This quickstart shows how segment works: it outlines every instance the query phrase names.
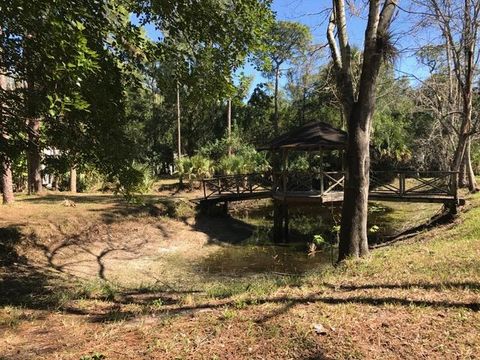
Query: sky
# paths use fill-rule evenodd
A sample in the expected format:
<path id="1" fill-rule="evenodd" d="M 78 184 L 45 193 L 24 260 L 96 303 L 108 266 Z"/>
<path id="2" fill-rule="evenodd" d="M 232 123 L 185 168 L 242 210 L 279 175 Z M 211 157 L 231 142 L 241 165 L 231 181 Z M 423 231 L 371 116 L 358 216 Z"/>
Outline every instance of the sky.
<path id="1" fill-rule="evenodd" d="M 314 43 L 320 45 L 326 44 L 326 19 L 330 13 L 325 11 L 331 6 L 331 0 L 274 0 L 272 4 L 272 8 L 276 13 L 278 20 L 296 21 L 304 24 L 308 26 L 312 33 Z M 412 52 L 414 48 L 418 47 L 418 43 L 424 42 L 424 34 L 419 38 L 414 38 L 410 33 L 414 20 L 402 8 L 397 12 L 397 16 L 392 25 L 392 29 L 394 37 L 398 42 L 397 46 L 401 54 L 395 64 L 397 72 L 397 76 L 407 76 L 407 74 L 413 74 L 419 78 L 425 78 L 428 74 L 427 69 L 420 66 Z M 348 24 L 349 40 L 351 44 L 362 49 L 366 22 L 365 16 L 359 15 L 348 17 Z M 252 66 L 247 64 L 244 72 L 254 75 L 256 82 L 262 81 L 262 77 Z M 329 61 L 329 51 L 324 51 L 325 59 Z M 415 78 L 410 77 L 413 83 Z M 361 5 L 361 1 L 355 2 Z"/>
<path id="2" fill-rule="evenodd" d="M 312 32 L 314 44 L 323 45 L 326 43 L 326 32 L 327 18 L 329 14 L 326 10 L 331 6 L 331 0 L 273 0 L 272 9 L 276 14 L 277 20 L 297 21 L 308 26 Z M 416 83 L 415 78 L 425 78 L 428 74 L 428 70 L 418 64 L 413 54 L 412 49 L 417 47 L 419 43 L 427 41 L 424 37 L 429 35 L 422 33 L 419 39 L 418 34 L 414 37 L 408 32 L 412 27 L 412 22 L 411 15 L 407 14 L 401 7 L 392 26 L 393 37 L 397 40 L 397 48 L 401 51 L 398 59 L 395 64 L 398 77 L 414 74 L 414 77 L 410 76 L 411 82 Z M 362 48 L 366 21 L 365 17 L 361 15 L 351 16 L 347 19 L 348 23 L 349 40 L 352 45 L 357 47 Z M 241 72 L 254 76 L 253 84 L 255 84 L 266 81 L 258 71 L 257 72 L 252 64 L 247 63 L 244 67 L 238 70 L 237 74 Z M 147 34 L 154 39 L 158 38 L 158 33 L 153 26 L 147 24 L 146 28 Z M 324 52 L 325 61 L 329 61 L 329 53 L 327 49 Z M 362 1 L 357 1 L 356 4 L 362 4 Z"/>

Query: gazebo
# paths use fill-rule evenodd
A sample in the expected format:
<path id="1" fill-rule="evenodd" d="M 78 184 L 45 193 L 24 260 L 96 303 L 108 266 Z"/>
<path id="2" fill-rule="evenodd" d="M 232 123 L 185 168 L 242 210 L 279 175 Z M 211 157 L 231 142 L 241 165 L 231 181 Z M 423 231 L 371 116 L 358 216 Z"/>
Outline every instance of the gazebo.
<path id="1" fill-rule="evenodd" d="M 343 155 L 347 142 L 347 133 L 324 122 L 311 122 L 275 138 L 258 149 L 272 152 L 277 159 L 276 165 L 274 161 L 272 196 L 274 203 L 274 224 L 273 228 L 275 240 L 288 239 L 289 227 L 289 204 L 295 203 L 300 204 L 311 202 L 323 204 L 341 202 L 343 198 L 344 175 L 343 168 Z M 309 167 L 306 172 L 295 169 L 289 170 L 289 155 L 293 152 L 301 152 L 316 153 L 320 155 L 319 168 L 315 169 Z M 332 152 L 336 150 L 340 151 L 341 167 L 335 171 L 324 171 L 324 151 Z"/>
<path id="2" fill-rule="evenodd" d="M 274 166 L 274 175 L 273 198 L 285 202 L 306 202 L 314 200 L 324 203 L 343 201 L 343 183 L 344 179 L 343 164 L 343 152 L 346 148 L 347 138 L 347 133 L 324 122 L 311 122 L 277 137 L 258 149 L 269 151 L 277 155 L 277 160 Z M 319 168 L 305 171 L 289 171 L 289 155 L 293 152 L 314 152 L 320 155 Z M 342 165 L 335 171 L 324 172 L 324 151 L 340 151 Z"/>

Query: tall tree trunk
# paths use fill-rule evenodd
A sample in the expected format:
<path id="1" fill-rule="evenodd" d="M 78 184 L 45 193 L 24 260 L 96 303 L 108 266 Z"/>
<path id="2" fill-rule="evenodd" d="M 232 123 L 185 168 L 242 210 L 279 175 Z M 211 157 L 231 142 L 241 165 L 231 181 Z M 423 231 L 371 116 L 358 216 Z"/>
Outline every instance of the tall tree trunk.
<path id="1" fill-rule="evenodd" d="M 460 130 L 458 137 L 457 147 L 456 147 L 452 164 L 452 171 L 461 172 L 462 162 L 467 161 L 465 164 L 466 166 L 467 178 L 469 182 L 468 186 L 470 191 L 475 191 L 477 185 L 474 176 L 470 176 L 468 167 L 471 167 L 471 160 L 466 158 L 470 155 L 467 155 L 467 149 L 469 146 L 471 135 L 472 100 L 472 91 L 468 91 L 468 88 L 464 89 L 463 98 L 463 117 Z M 458 175 L 458 179 L 460 178 Z"/>
<path id="2" fill-rule="evenodd" d="M 227 134 L 229 143 L 228 150 L 228 155 L 231 156 L 232 154 L 231 140 L 232 124 L 232 105 L 230 97 L 228 100 L 227 107 Z"/>
<path id="3" fill-rule="evenodd" d="M 11 161 L 7 154 L 3 153 L 0 157 L 0 166 L 1 185 L 3 196 L 3 204 L 9 204 L 14 202 L 13 183 L 12 173 L 11 168 Z M 1 103 L 0 106 L 0 135 L 2 142 L 7 143 L 9 138 L 8 134 L 4 126 L 4 112 L 5 104 Z M 6 75 L 0 74 L 0 90 L 5 91 L 7 90 L 7 80 Z"/>
<path id="4" fill-rule="evenodd" d="M 176 100 L 177 120 L 177 148 L 178 158 L 180 159 L 182 155 L 181 136 L 181 116 L 180 95 L 180 89 L 178 81 L 177 83 L 176 96 Z"/>
<path id="5" fill-rule="evenodd" d="M 473 84 L 476 67 L 476 63 L 475 59 L 478 25 L 477 4 L 473 5 L 471 0 L 465 0 L 464 3 L 462 25 L 462 41 L 463 59 L 458 56 L 459 52 L 456 53 L 455 70 L 458 82 L 460 84 L 463 107 L 463 116 L 459 134 L 457 146 L 452 164 L 452 171 L 460 171 L 461 163 L 465 157 L 470 157 L 468 153 L 470 140 L 473 133 L 472 129 L 473 93 Z M 469 158 L 466 163 L 469 191 L 474 192 L 478 189 L 471 165 L 471 161 Z M 454 39 L 450 29 L 450 32 L 446 34 L 452 47 L 454 46 Z M 476 15 L 472 18 L 472 9 Z"/>
<path id="6" fill-rule="evenodd" d="M 305 111 L 307 94 L 305 93 L 307 92 L 306 88 L 306 84 L 305 83 L 303 89 L 302 94 L 302 98 L 301 115 L 301 125 L 305 124 Z"/>
<path id="7" fill-rule="evenodd" d="M 27 153 L 28 177 L 28 194 L 37 193 L 41 193 L 43 190 L 42 184 L 41 167 L 40 140 L 39 131 L 40 133 L 40 120 L 37 118 L 33 118 L 28 121 L 28 135 L 29 141 Z"/>
<path id="8" fill-rule="evenodd" d="M 72 166 L 70 169 L 70 192 L 73 193 L 77 193 L 77 171 L 75 166 Z"/>
<path id="9" fill-rule="evenodd" d="M 3 198 L 3 204 L 10 204 L 14 202 L 13 184 L 13 180 L 10 161 L 7 159 L 3 159 L 2 163 L 1 174 Z"/>
<path id="10" fill-rule="evenodd" d="M 178 160 L 180 161 L 182 156 L 182 152 L 181 131 L 181 114 L 180 93 L 180 85 L 178 81 L 177 80 L 176 87 L 176 99 L 177 121 L 177 146 Z M 183 179 L 182 175 L 180 175 L 179 180 L 179 188 L 182 189 L 183 187 Z"/>
<path id="11" fill-rule="evenodd" d="M 278 65 L 275 70 L 275 76 L 274 97 L 274 134 L 278 136 L 279 128 L 279 116 L 278 95 L 279 81 L 280 69 Z"/>
<path id="12" fill-rule="evenodd" d="M 54 191 L 58 191 L 58 181 L 59 175 L 55 174 L 53 175 L 51 176 L 53 176 L 52 183 L 52 190 Z"/>

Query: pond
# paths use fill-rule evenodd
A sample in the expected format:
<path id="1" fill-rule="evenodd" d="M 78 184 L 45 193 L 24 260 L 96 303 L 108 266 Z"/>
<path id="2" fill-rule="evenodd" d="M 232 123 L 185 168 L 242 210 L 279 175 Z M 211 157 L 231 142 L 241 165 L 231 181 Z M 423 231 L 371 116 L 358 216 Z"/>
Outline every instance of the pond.
<path id="1" fill-rule="evenodd" d="M 251 234 L 241 241 L 234 244 L 226 244 L 219 250 L 212 253 L 201 261 L 199 270 L 211 274 L 235 276 L 236 275 L 270 273 L 301 274 L 311 271 L 320 271 L 326 267 L 332 266 L 336 259 L 341 208 L 337 206 L 299 206 L 290 208 L 290 229 L 289 240 L 287 244 L 274 244 L 272 240 L 273 214 L 273 203 L 268 200 L 237 203 L 230 207 L 230 214 L 235 221 L 240 221 L 251 226 Z M 428 220 L 439 209 L 438 205 L 426 204 L 370 203 L 368 227 L 369 231 L 369 243 L 372 245 Z M 322 243 L 318 245 L 314 253 L 311 248 L 315 235 L 321 235 Z"/>

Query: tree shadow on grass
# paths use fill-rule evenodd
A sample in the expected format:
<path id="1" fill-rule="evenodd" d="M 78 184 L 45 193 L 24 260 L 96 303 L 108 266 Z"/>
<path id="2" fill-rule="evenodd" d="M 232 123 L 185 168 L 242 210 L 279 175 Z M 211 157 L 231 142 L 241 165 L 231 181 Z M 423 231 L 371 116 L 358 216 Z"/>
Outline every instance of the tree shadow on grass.
<path id="1" fill-rule="evenodd" d="M 41 268 L 34 266 L 28 262 L 27 258 L 19 254 L 16 249 L 16 245 L 23 239 L 19 226 L 14 225 L 0 228 L 0 269 L 1 273 L 0 282 L 0 306 L 10 305 L 17 306 L 25 306 L 35 308 L 44 308 L 52 305 L 50 296 L 52 292 L 51 286 L 56 277 L 47 269 Z M 53 291 L 61 291 L 60 286 Z"/>
<path id="2" fill-rule="evenodd" d="M 35 267 L 15 251 L 15 246 L 23 237 L 18 227 L 11 226 L 6 228 L 0 228 L 0 242 L 1 246 L 0 259 L 3 274 L 0 280 L 0 305 L 20 306 L 35 309 L 49 309 L 53 307 L 71 314 L 86 316 L 92 322 L 106 322 L 132 319 L 139 316 L 139 313 L 122 309 L 121 305 L 135 304 L 143 308 L 142 314 L 151 313 L 168 316 L 192 313 L 208 309 L 212 310 L 236 306 L 236 300 L 229 298 L 207 301 L 190 306 L 183 304 L 183 296 L 198 293 L 198 290 L 180 291 L 166 286 L 121 290 L 110 300 L 111 307 L 107 311 L 89 310 L 62 303 L 60 296 L 52 296 L 52 293 L 59 294 L 68 290 L 68 282 L 60 274 L 62 269 L 57 269 L 54 265 L 44 268 Z M 270 297 L 254 296 L 244 301 L 244 305 L 258 305 L 268 303 L 280 304 L 280 308 L 261 316 L 255 321 L 262 323 L 279 316 L 300 304 L 321 303 L 332 305 L 357 304 L 373 306 L 383 306 L 392 305 L 409 307 L 416 306 L 438 308 L 461 308 L 480 312 L 480 303 L 463 301 L 414 299 L 392 296 L 356 295 L 354 291 L 366 289 L 406 289 L 417 288 L 440 291 L 451 288 L 480 290 L 480 284 L 475 282 L 450 282 L 446 283 L 430 283 L 372 284 L 336 286 L 328 283 L 322 285 L 330 290 L 302 296 L 274 296 Z M 152 301 L 159 301 L 163 305 L 158 309 L 151 309 Z M 242 292 L 247 293 L 250 287 L 245 287 Z M 100 265 L 99 277 L 102 277 Z M 47 252 L 51 255 L 56 252 Z M 51 271 L 53 267 L 57 272 Z"/>
<path id="3" fill-rule="evenodd" d="M 351 285 L 344 285 L 336 286 L 333 284 L 325 283 L 321 285 L 329 288 L 340 291 L 352 291 L 370 289 L 402 289 L 406 290 L 413 289 L 417 288 L 427 290 L 433 290 L 440 291 L 448 289 L 473 290 L 480 290 L 480 282 L 464 281 L 454 282 L 446 282 L 438 283 L 416 282 L 400 284 L 388 283 L 373 284 Z"/>
<path id="4" fill-rule="evenodd" d="M 256 306 L 266 304 L 275 304 L 280 305 L 280 307 L 262 315 L 254 321 L 259 324 L 265 323 L 274 318 L 282 315 L 299 305 L 309 305 L 315 303 L 321 303 L 329 305 L 341 305 L 354 304 L 383 307 L 384 306 L 393 306 L 409 307 L 413 306 L 443 309 L 453 308 L 466 309 L 477 312 L 480 311 L 480 303 L 476 302 L 466 302 L 458 301 L 410 299 L 392 296 L 377 296 L 354 295 L 343 297 L 328 294 L 317 293 L 306 296 L 287 296 L 257 297 L 241 301 L 244 306 Z M 149 309 L 146 313 L 161 316 L 172 316 L 187 315 L 208 310 L 219 310 L 237 306 L 237 301 L 228 299 L 212 302 L 201 303 L 190 306 L 181 305 L 181 303 L 172 298 L 158 296 L 156 299 L 165 299 L 165 303 L 163 308 L 156 310 Z M 72 307 L 65 307 L 62 310 L 68 313 L 79 315 L 88 316 L 89 321 L 96 322 L 108 322 L 120 319 L 125 320 L 133 319 L 139 316 L 138 312 L 123 310 L 118 306 L 121 302 L 115 304 L 105 312 L 101 313 L 92 312 L 87 309 L 83 309 Z M 146 302 L 138 302 L 131 298 L 129 304 L 144 305 Z M 144 311 L 139 315 L 145 315 Z"/>

